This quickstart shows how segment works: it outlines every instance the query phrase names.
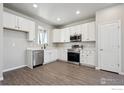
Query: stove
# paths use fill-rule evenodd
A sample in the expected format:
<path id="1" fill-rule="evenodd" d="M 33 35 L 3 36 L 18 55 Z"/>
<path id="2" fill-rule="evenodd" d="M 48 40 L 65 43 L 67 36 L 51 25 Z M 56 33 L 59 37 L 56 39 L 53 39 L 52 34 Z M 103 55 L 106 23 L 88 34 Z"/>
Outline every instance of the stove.
<path id="1" fill-rule="evenodd" d="M 82 49 L 83 48 L 76 48 L 72 47 L 70 50 L 69 48 L 67 54 L 68 52 L 67 57 L 67 58 L 69 62 L 74 62 L 79 64 L 80 66 L 80 53 Z"/>

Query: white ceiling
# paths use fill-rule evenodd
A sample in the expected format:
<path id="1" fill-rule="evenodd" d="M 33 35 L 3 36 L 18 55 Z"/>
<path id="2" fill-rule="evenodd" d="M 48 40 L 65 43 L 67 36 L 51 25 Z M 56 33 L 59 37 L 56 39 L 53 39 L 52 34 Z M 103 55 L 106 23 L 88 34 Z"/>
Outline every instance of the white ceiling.
<path id="1" fill-rule="evenodd" d="M 34 18 L 36 18 L 41 21 L 43 21 L 51 25 L 52 25 L 58 26 L 63 25 L 61 26 L 69 24 L 73 22 L 90 18 L 95 17 L 95 12 L 101 9 L 115 5 L 116 5 L 118 4 L 106 3 L 40 3 L 36 4 L 39 6 L 36 8 L 34 8 L 32 3 L 7 3 L 3 5 L 6 7 L 22 13 L 26 15 L 30 16 Z M 78 15 L 75 14 L 76 10 L 79 10 L 81 13 Z M 59 17 L 61 18 L 61 21 L 57 21 L 56 18 Z"/>

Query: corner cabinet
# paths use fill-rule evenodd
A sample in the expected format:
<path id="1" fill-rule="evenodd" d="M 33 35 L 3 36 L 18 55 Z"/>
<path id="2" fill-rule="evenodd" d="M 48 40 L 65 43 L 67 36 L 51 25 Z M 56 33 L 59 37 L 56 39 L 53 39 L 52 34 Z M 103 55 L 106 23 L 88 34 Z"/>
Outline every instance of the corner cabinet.
<path id="1" fill-rule="evenodd" d="M 53 43 L 59 43 L 70 42 L 70 33 L 68 28 L 63 28 L 65 29 L 54 29 L 53 32 Z"/>
<path id="2" fill-rule="evenodd" d="M 58 57 L 57 56 L 57 50 L 56 49 L 52 49 L 48 50 L 50 49 L 46 50 L 48 49 L 44 50 L 44 64 L 50 63 L 56 61 Z"/>
<path id="3" fill-rule="evenodd" d="M 54 29 L 53 32 L 53 43 L 56 43 L 61 42 L 61 30 L 59 29 Z"/>
<path id="4" fill-rule="evenodd" d="M 4 12 L 3 17 L 3 27 L 6 29 L 10 29 L 19 31 L 23 31 L 28 33 L 28 41 L 33 41 L 35 38 L 35 22 L 32 21 L 22 17 L 17 16 L 13 14 L 6 12 Z"/>

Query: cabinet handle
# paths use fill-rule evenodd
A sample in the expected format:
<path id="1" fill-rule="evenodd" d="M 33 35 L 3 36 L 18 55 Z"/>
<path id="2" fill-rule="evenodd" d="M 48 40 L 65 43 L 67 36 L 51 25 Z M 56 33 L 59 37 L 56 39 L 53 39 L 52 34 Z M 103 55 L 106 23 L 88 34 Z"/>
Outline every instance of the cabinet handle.
<path id="1" fill-rule="evenodd" d="M 103 51 L 103 49 L 100 49 L 100 51 Z"/>

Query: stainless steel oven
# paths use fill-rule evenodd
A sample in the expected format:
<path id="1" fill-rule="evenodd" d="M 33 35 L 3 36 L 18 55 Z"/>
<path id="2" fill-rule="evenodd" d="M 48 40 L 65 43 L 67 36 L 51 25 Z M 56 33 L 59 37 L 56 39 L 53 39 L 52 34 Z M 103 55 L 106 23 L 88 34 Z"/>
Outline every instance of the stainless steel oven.
<path id="1" fill-rule="evenodd" d="M 80 51 L 74 50 L 72 49 L 68 49 L 68 52 L 67 57 L 68 61 L 73 62 L 79 63 L 80 65 Z"/>

